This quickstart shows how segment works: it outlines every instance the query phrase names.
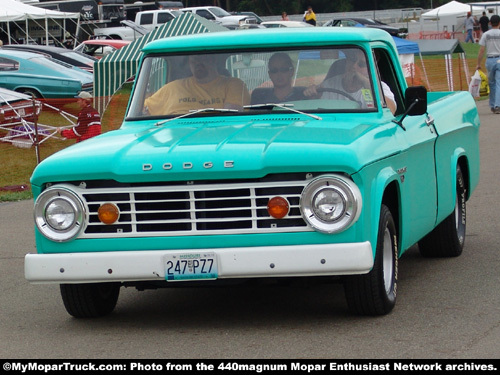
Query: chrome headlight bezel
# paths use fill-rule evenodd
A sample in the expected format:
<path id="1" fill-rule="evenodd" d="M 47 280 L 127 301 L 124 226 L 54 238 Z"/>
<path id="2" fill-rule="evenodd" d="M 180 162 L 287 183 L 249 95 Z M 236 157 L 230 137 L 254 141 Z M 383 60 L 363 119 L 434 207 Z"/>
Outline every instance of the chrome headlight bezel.
<path id="1" fill-rule="evenodd" d="M 84 228 L 85 224 L 86 211 L 85 206 L 79 196 L 69 188 L 59 186 L 50 188 L 41 193 L 35 202 L 34 215 L 35 223 L 40 233 L 47 238 L 56 242 L 64 242 L 69 241 L 78 236 Z M 69 224 L 59 228 L 47 217 L 49 206 L 59 202 L 69 208 L 68 217 L 72 217 Z"/>
<path id="2" fill-rule="evenodd" d="M 340 175 L 323 175 L 314 179 L 306 186 L 302 192 L 300 200 L 300 207 L 303 218 L 309 225 L 319 232 L 331 234 L 339 232 L 347 229 L 358 220 L 362 207 L 362 197 L 359 189 L 354 182 Z M 329 192 L 334 194 L 339 197 L 338 201 L 341 212 L 337 214 L 335 218 L 328 220 L 320 216 L 318 207 L 315 207 L 315 201 L 319 194 Z"/>

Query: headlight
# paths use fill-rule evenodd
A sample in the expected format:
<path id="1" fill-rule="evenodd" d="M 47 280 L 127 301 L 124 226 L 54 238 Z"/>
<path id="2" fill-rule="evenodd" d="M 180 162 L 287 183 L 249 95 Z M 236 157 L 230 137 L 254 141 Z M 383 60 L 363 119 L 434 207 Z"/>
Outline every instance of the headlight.
<path id="1" fill-rule="evenodd" d="M 317 178 L 312 181 L 306 186 L 301 195 L 300 206 L 303 218 L 310 225 L 317 230 L 324 233 L 335 233 L 346 229 L 352 225 L 359 217 L 362 206 L 361 194 L 357 186 L 351 181 L 340 176 L 332 175 L 326 175 Z"/>
<path id="2" fill-rule="evenodd" d="M 55 187 L 45 190 L 37 199 L 35 205 L 35 222 L 38 229 L 44 236 L 51 240 L 61 242 L 68 241 L 74 238 L 80 233 L 84 226 L 85 208 L 80 198 L 73 192 L 67 188 L 63 187 Z"/>

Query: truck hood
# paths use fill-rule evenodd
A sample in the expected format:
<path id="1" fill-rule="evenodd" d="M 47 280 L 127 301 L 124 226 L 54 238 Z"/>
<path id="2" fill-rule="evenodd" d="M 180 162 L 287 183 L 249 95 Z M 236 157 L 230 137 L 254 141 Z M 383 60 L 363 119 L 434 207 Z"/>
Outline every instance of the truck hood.
<path id="1" fill-rule="evenodd" d="M 399 151 L 399 142 L 394 142 L 395 126 L 379 124 L 380 122 L 353 124 L 346 115 L 319 120 L 294 115 L 278 117 L 274 115 L 268 118 L 222 117 L 176 120 L 155 127 L 151 121 L 125 123 L 122 128 L 74 145 L 55 154 L 42 162 L 33 173 L 32 183 L 39 186 L 45 182 L 67 181 L 87 179 L 106 179 L 124 182 L 143 182 L 231 178 L 259 178 L 271 173 L 340 171 L 348 173 L 354 173 L 370 162 L 389 153 Z M 394 141 L 386 142 L 391 136 Z"/>

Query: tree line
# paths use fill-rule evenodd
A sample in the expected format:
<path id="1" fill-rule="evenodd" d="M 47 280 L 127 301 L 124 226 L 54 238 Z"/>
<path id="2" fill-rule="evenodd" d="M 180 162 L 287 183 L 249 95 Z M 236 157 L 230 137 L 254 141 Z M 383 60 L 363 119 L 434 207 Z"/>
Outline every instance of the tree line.
<path id="1" fill-rule="evenodd" d="M 373 10 L 415 8 L 419 8 L 428 9 L 440 6 L 451 0 L 182 0 L 185 7 L 198 6 L 205 6 L 209 5 L 218 6 L 228 11 L 252 11 L 261 16 L 278 15 L 284 11 L 290 14 L 301 14 L 311 5 L 315 13 L 330 13 L 360 11 Z M 126 0 L 126 3 L 132 3 L 137 0 Z M 146 2 L 149 0 L 142 0 Z"/>

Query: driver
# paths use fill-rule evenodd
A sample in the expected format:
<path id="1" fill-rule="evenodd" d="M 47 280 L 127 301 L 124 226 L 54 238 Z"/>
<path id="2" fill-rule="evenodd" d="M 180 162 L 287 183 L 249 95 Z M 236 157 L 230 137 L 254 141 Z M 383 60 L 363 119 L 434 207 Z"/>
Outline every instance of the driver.
<path id="1" fill-rule="evenodd" d="M 312 98 L 317 97 L 324 99 L 342 100 L 353 99 L 361 104 L 361 108 L 374 108 L 374 98 L 369 77 L 367 61 L 363 52 L 359 49 L 352 49 L 343 51 L 347 58 L 345 72 L 343 75 L 337 75 L 323 81 L 319 86 L 312 86 L 304 91 L 304 95 Z M 395 106 L 394 96 L 387 84 L 381 82 L 384 95 L 389 107 L 394 114 Z M 347 95 L 341 93 L 325 91 L 321 94 L 317 91 L 322 88 L 339 90 Z"/>

